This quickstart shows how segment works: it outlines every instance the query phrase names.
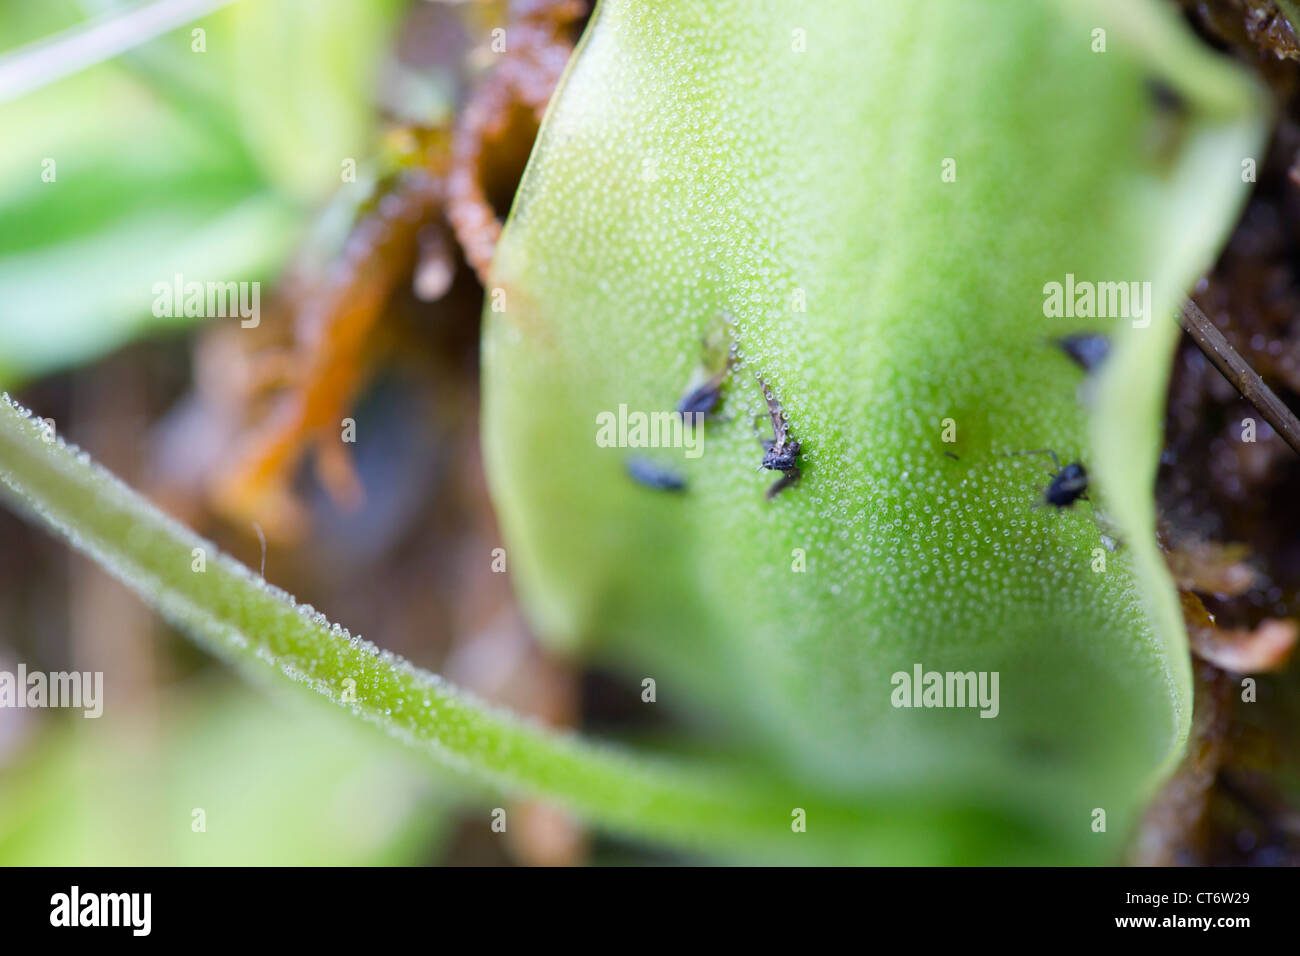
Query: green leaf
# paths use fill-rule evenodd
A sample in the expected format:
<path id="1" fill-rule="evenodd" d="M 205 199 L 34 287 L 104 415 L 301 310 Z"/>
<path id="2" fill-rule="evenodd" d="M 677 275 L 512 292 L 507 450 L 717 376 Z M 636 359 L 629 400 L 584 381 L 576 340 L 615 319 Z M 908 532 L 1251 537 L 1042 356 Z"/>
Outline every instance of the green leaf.
<path id="1" fill-rule="evenodd" d="M 291 252 L 314 208 L 339 187 L 345 157 L 363 164 L 371 151 L 373 111 L 370 93 L 401 6 L 393 0 L 369 3 L 279 1 L 235 5 L 194 24 L 206 32 L 199 50 L 189 27 L 173 31 L 121 56 L 0 106 L 7 147 L 0 159 L 0 380 L 9 384 L 94 357 L 136 336 L 194 324 L 194 317 L 155 318 L 153 284 L 174 280 L 265 282 Z M 49 33 L 67 25 L 65 12 L 50 9 L 39 18 Z M 0 11 L 0 27 L 16 15 Z M 33 28 L 21 17 L 24 36 Z"/>
<path id="2" fill-rule="evenodd" d="M 159 702 L 162 719 L 156 724 L 114 719 L 122 710 L 110 702 L 104 717 L 81 726 L 82 720 L 43 730 L 0 775 L 0 859 L 7 865 L 364 865 L 420 863 L 444 830 L 428 774 L 412 756 L 383 745 L 340 715 L 322 714 L 298 701 L 268 702 L 245 690 L 237 693 L 191 682 Z"/>
<path id="3" fill-rule="evenodd" d="M 1037 860 L 1117 860 L 1137 810 L 1180 754 L 1190 721 L 1190 666 L 1173 587 L 1155 548 L 1151 495 L 1177 302 L 1220 245 L 1245 194 L 1242 160 L 1260 155 L 1264 98 L 1247 77 L 1199 46 L 1169 9 L 1152 2 L 793 3 L 777 0 L 660 5 L 604 0 L 549 112 L 496 257 L 494 283 L 501 292 L 485 312 L 485 452 L 512 560 L 534 622 L 553 643 L 615 660 L 658 681 L 659 697 L 719 720 L 791 776 L 862 806 L 937 800 L 956 811 L 982 808 L 1025 822 L 1024 845 L 968 858 L 987 863 L 1020 849 Z M 740 360 L 697 460 L 674 448 L 651 455 L 689 480 L 685 495 L 651 491 L 627 478 L 628 449 L 597 446 L 598 415 L 671 410 L 702 360 L 702 343 L 728 314 Z M 893 707 L 894 674 L 925 671 L 998 673 L 1000 712 Z M 1087 282 L 1151 282 L 1145 328 L 1125 318 L 1047 318 L 1045 287 L 1070 275 Z M 767 421 L 756 375 L 771 386 L 802 445 L 802 479 L 770 502 L 753 420 Z M 894 827 L 897 844 L 875 862 L 930 862 L 973 834 L 900 813 L 872 821 Z M 1040 448 L 1092 471 L 1092 501 L 1064 511 L 1042 507 L 1047 459 L 1007 454 Z M 1048 340 L 1084 330 L 1111 334 L 1113 357 L 1093 384 Z"/>
<path id="4" fill-rule="evenodd" d="M 396 24 L 406 5 L 402 0 L 382 0 L 359 4 L 351 0 L 276 0 L 270 3 L 236 4 L 216 24 L 209 47 L 220 59 L 220 74 L 226 79 L 227 103 L 242 137 L 257 157 L 268 180 L 280 191 L 314 203 L 340 184 L 344 158 L 360 162 L 369 155 L 374 123 L 373 91 L 377 80 L 381 58 L 391 45 Z"/>

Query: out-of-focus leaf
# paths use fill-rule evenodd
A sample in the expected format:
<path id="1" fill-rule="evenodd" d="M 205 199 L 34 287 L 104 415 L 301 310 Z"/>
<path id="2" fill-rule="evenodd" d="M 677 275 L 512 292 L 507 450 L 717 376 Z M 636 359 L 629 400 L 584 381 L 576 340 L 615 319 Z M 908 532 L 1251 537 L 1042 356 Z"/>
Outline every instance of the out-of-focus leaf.
<path id="1" fill-rule="evenodd" d="M 373 80 L 401 4 L 307 3 L 287 0 L 241 3 L 108 62 L 0 106 L 6 148 L 0 155 L 0 379 L 8 382 L 88 359 L 142 332 L 193 324 L 194 317 L 155 318 L 153 285 L 181 274 L 190 282 L 267 281 L 292 248 L 312 211 L 339 187 L 345 157 L 363 163 L 370 149 Z M 66 10 L 49 13 L 47 33 L 67 25 Z M 204 30 L 200 52 L 191 30 Z M 47 161 L 53 161 L 54 181 L 47 181 Z"/>
<path id="2" fill-rule="evenodd" d="M 444 822 L 426 768 L 352 724 L 299 700 L 273 704 L 252 694 L 191 687 L 167 699 L 163 723 L 79 719 L 41 734 L 17 764 L 0 773 L 0 861 L 7 865 L 284 865 L 411 864 L 431 858 Z"/>
<path id="3" fill-rule="evenodd" d="M 375 85 L 380 60 L 391 44 L 395 21 L 406 4 L 400 0 L 360 3 L 349 0 L 279 0 L 269 3 L 239 3 L 217 21 L 212 47 L 224 54 L 230 105 L 244 139 L 257 156 L 267 178 L 279 191 L 317 202 L 323 191 L 340 186 L 345 158 L 361 162 L 368 153 L 374 113 L 370 97 Z"/>

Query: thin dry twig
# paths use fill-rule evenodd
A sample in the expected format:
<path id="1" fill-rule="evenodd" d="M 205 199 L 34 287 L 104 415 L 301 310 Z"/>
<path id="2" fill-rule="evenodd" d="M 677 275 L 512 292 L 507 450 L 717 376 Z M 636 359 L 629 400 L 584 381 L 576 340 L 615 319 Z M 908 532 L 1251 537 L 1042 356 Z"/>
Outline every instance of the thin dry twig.
<path id="1" fill-rule="evenodd" d="M 1184 299 L 1178 320 L 1204 354 L 1247 401 L 1251 403 L 1296 453 L 1300 455 L 1300 421 L 1230 344 L 1219 330 L 1191 299 Z"/>

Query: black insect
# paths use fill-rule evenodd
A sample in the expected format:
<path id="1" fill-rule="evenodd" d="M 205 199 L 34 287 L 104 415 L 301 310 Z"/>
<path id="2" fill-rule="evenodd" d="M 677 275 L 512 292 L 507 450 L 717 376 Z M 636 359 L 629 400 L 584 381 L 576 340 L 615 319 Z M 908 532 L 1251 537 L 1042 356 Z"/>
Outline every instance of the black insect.
<path id="1" fill-rule="evenodd" d="M 758 381 L 765 398 L 775 438 L 762 440 L 764 454 L 760 468 L 782 472 L 784 476 L 769 488 L 766 496 L 769 501 L 799 478 L 800 472 L 797 463 L 801 448 L 800 442 L 790 434 L 787 420 L 780 404 L 760 377 Z"/>
<path id="2" fill-rule="evenodd" d="M 1080 462 L 1074 462 L 1062 467 L 1059 459 L 1055 452 L 1048 450 L 1035 450 L 1009 453 L 1015 455 L 1045 454 L 1051 457 L 1057 469 L 1052 475 L 1052 480 L 1044 493 L 1044 502 L 1059 509 L 1070 507 L 1078 500 L 1088 500 L 1087 493 L 1089 482 L 1087 471 Z"/>
<path id="3" fill-rule="evenodd" d="M 1094 372 L 1108 357 L 1110 350 L 1110 342 L 1106 335 L 1095 333 L 1078 333 L 1055 339 L 1054 343 L 1064 351 L 1068 357 L 1086 372 Z"/>
<path id="4" fill-rule="evenodd" d="M 721 400 L 723 386 L 729 376 L 735 361 L 734 347 L 724 318 L 712 332 L 701 339 L 703 358 L 701 364 L 695 371 L 686 391 L 676 405 L 676 411 L 685 418 L 698 414 L 711 418 Z"/>
<path id="5" fill-rule="evenodd" d="M 1151 78 L 1146 83 L 1154 108 L 1145 139 L 1150 156 L 1162 167 L 1168 167 L 1173 162 L 1179 147 L 1188 136 L 1190 113 L 1188 101 L 1175 89 L 1159 79 Z"/>
<path id="6" fill-rule="evenodd" d="M 676 411 L 684 417 L 695 415 L 711 416 L 720 401 L 722 386 L 730 370 L 730 362 L 727 367 L 684 394 L 676 406 Z"/>
<path id="7" fill-rule="evenodd" d="M 625 469 L 628 475 L 639 484 L 652 489 L 673 492 L 682 492 L 686 490 L 687 484 L 685 478 L 646 459 L 638 457 L 630 457 L 625 460 Z"/>
<path id="8" fill-rule="evenodd" d="M 1158 77 L 1148 77 L 1146 81 L 1147 90 L 1159 110 L 1167 113 L 1182 114 L 1187 111 L 1187 102 L 1180 92 Z"/>

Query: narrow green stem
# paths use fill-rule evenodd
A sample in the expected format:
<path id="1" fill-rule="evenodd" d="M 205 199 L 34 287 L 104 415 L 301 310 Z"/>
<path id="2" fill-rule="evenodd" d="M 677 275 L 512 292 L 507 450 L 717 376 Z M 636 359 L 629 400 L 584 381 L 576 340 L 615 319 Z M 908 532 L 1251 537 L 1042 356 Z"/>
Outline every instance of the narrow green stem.
<path id="1" fill-rule="evenodd" d="M 331 623 L 163 514 L 84 454 L 65 444 L 5 395 L 0 402 L 0 493 L 104 567 L 171 622 L 216 655 L 254 672 L 273 673 L 305 686 L 443 763 L 508 792 L 536 794 L 556 801 L 596 825 L 635 836 L 701 850 L 740 850 L 766 858 L 809 859 L 843 855 L 853 834 L 863 836 L 852 812 L 822 804 L 814 811 L 807 796 L 740 771 L 718 771 L 684 760 L 647 757 L 544 729 L 489 706 Z M 792 834 L 792 811 L 799 806 L 816 816 L 814 834 Z"/>

